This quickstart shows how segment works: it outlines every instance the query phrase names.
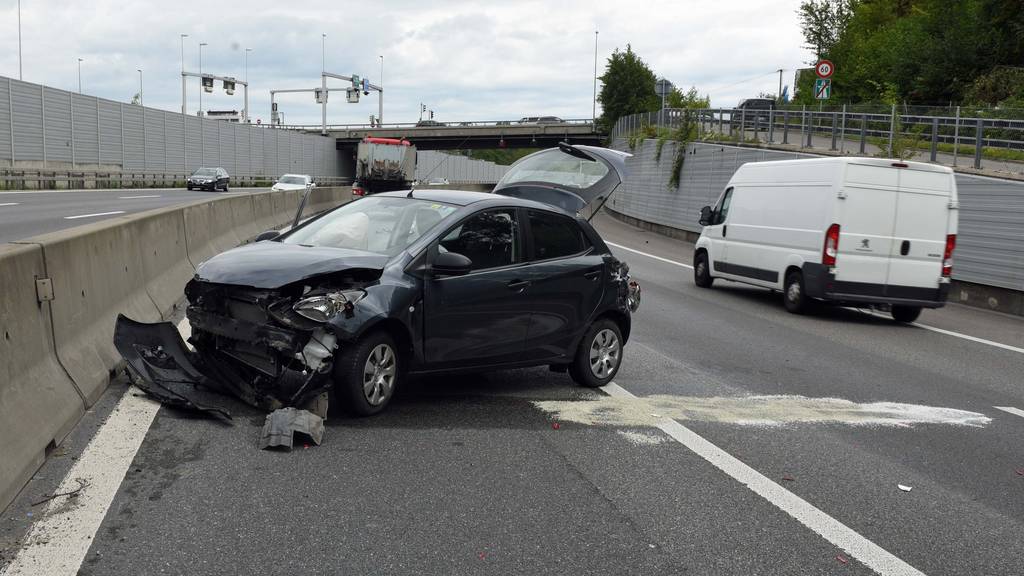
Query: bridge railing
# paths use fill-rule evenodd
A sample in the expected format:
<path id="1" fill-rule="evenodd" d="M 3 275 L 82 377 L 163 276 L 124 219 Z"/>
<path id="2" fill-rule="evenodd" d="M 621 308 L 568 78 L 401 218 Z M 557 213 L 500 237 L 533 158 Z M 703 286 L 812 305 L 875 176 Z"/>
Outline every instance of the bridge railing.
<path id="1" fill-rule="evenodd" d="M 828 107 L 787 106 L 768 110 L 725 108 L 687 110 L 671 109 L 625 116 L 619 119 L 612 132 L 612 137 L 662 137 L 688 120 L 696 126 L 701 141 L 788 146 L 801 149 L 908 159 L 948 165 L 1024 174 L 1024 110 L 988 108 L 857 105 Z"/>
<path id="2" fill-rule="evenodd" d="M 381 130 L 411 128 L 452 128 L 475 127 L 518 127 L 539 126 L 550 127 L 573 126 L 583 126 L 593 124 L 593 119 L 565 119 L 558 122 L 525 122 L 517 120 L 492 120 L 452 121 L 446 122 L 429 120 L 417 122 L 376 124 L 372 125 L 367 123 L 358 124 L 329 124 L 325 127 L 329 130 Z M 281 124 L 266 126 L 271 128 L 309 131 L 322 129 L 322 124 Z"/>

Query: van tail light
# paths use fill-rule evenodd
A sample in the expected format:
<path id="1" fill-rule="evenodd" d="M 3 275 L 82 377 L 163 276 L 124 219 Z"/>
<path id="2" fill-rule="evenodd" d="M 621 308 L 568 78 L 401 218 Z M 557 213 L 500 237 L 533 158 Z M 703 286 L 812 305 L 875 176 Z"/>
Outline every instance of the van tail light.
<path id="1" fill-rule="evenodd" d="M 840 228 L 839 224 L 833 223 L 826 232 L 822 254 L 822 264 L 828 266 L 834 266 L 836 262 L 836 258 L 838 251 Z"/>
<path id="2" fill-rule="evenodd" d="M 942 276 L 947 278 L 951 276 L 953 260 L 952 259 L 952 255 L 955 248 L 956 240 L 956 234 L 951 234 L 946 236 L 946 241 L 942 266 Z"/>

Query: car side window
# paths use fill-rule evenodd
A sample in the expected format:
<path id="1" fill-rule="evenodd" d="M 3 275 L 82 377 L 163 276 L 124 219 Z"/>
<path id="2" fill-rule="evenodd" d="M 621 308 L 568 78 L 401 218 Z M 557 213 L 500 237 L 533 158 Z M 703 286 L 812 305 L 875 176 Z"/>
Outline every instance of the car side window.
<path id="1" fill-rule="evenodd" d="M 486 211 L 467 219 L 444 235 L 439 242 L 439 251 L 455 252 L 464 255 L 472 261 L 472 271 L 481 270 L 510 265 L 520 261 L 519 246 L 519 232 L 515 209 L 509 208 Z"/>
<path id="2" fill-rule="evenodd" d="M 724 223 L 726 219 L 729 209 L 733 192 L 733 188 L 728 188 L 723 195 L 715 209 L 715 214 L 713 224 L 715 225 Z"/>
<path id="3" fill-rule="evenodd" d="M 579 226 L 573 219 L 559 215 L 530 210 L 528 216 L 532 240 L 532 249 L 531 260 L 543 260 L 568 256 L 582 252 L 589 247 L 589 243 Z"/>

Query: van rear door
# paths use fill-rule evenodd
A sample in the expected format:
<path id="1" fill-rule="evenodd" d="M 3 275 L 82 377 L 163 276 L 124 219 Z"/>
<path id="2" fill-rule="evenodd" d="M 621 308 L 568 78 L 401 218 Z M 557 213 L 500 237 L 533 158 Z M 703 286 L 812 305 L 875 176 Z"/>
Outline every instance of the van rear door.
<path id="1" fill-rule="evenodd" d="M 870 284 L 878 286 L 884 285 L 888 281 L 889 263 L 893 248 L 893 238 L 899 181 L 898 171 L 890 166 L 867 162 L 863 163 L 850 162 L 846 168 L 846 174 L 840 194 L 837 222 L 840 226 L 840 237 L 835 276 L 837 281 Z"/>
<path id="2" fill-rule="evenodd" d="M 946 172 L 918 169 L 912 165 L 897 170 L 899 177 L 899 190 L 896 208 L 887 284 L 894 286 L 937 288 L 942 271 L 942 263 L 947 234 L 950 233 L 951 203 L 954 185 L 952 175 Z"/>

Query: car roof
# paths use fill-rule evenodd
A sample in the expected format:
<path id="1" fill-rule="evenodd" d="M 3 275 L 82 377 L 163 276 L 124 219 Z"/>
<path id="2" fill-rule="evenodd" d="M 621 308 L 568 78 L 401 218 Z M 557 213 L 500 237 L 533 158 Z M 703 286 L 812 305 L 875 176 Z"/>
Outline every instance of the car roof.
<path id="1" fill-rule="evenodd" d="M 466 206 L 479 202 L 489 202 L 497 205 L 510 206 L 517 206 L 541 209 L 557 212 L 564 212 L 552 205 L 526 199 L 483 192 L 429 188 L 431 189 L 415 189 L 412 193 L 412 197 L 416 199 L 440 202 L 461 206 Z M 409 190 L 403 191 L 385 192 L 376 194 L 372 196 L 385 197 L 409 197 Z"/>

